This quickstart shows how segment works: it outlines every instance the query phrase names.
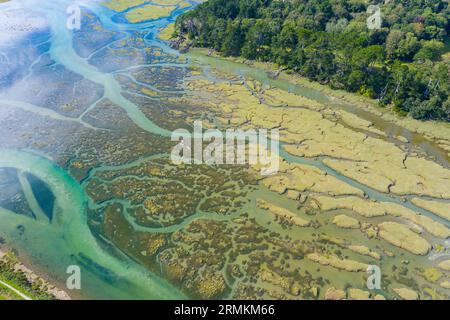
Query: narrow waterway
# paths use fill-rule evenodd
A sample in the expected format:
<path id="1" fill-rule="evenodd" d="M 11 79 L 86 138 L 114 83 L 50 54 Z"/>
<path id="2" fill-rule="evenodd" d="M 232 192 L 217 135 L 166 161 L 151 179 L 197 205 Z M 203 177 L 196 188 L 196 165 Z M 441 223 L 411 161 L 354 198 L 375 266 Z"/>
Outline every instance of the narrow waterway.
<path id="1" fill-rule="evenodd" d="M 87 224 L 87 206 L 90 201 L 84 191 L 85 183 L 79 183 L 65 171 L 46 157 L 30 152 L 6 149 L 0 149 L 0 167 L 16 168 L 23 173 L 30 173 L 46 183 L 55 196 L 55 222 L 50 223 L 40 208 L 26 179 L 21 174 L 21 181 L 33 211 L 38 219 L 33 220 L 4 209 L 0 210 L 0 229 L 15 246 L 25 252 L 31 263 L 39 266 L 63 285 L 67 275 L 66 271 L 67 265 L 80 264 L 83 269 L 83 291 L 79 296 L 88 298 L 161 299 L 185 298 L 182 293 L 162 278 L 150 272 L 123 255 L 113 255 L 98 243 Z M 47 18 L 52 34 L 48 53 L 52 60 L 84 78 L 100 85 L 104 88 L 104 97 L 124 110 L 129 119 L 143 130 L 164 137 L 170 137 L 171 132 L 147 118 L 137 105 L 124 97 L 121 85 L 112 73 L 103 72 L 89 63 L 89 58 L 82 58 L 76 52 L 73 46 L 73 34 L 66 26 L 67 18 L 66 9 L 73 1 L 63 0 L 42 1 L 32 0 L 16 0 L 15 6 L 38 12 Z M 115 21 L 115 13 L 93 1 L 83 1 L 84 5 L 99 19 L 105 29 L 116 32 L 146 31 L 147 35 L 145 39 L 147 44 L 162 49 L 166 54 L 178 54 L 155 37 L 159 29 L 165 26 L 184 10 L 176 10 L 171 17 L 148 22 L 133 24 Z M 202 56 L 189 56 L 203 63 L 206 74 L 210 65 L 244 76 L 251 77 L 266 83 L 328 105 L 335 103 L 321 92 L 295 85 L 286 81 L 269 79 L 265 71 L 229 62 L 223 63 L 216 59 Z M 290 162 L 313 166 L 364 192 L 371 199 L 388 202 L 394 202 L 449 226 L 449 222 L 396 196 L 381 193 L 342 175 L 324 164 L 319 160 L 299 158 L 280 150 L 280 156 Z M 413 133 L 377 118 L 372 114 L 349 106 L 344 107 L 372 122 L 378 128 L 392 135 L 403 135 L 413 143 L 422 146 L 437 157 L 440 151 L 431 143 Z M 69 118 L 43 107 L 12 99 L 6 99 L 1 102 L 7 105 L 57 120 L 78 122 L 90 130 L 99 130 L 77 118 Z M 203 218 L 219 220 L 228 220 L 238 215 L 213 217 L 202 213 L 196 213 L 177 225 L 159 228 L 148 228 L 139 226 L 129 215 L 125 216 L 137 231 L 154 232 L 173 232 L 185 227 L 194 220 Z M 130 163 L 115 167 L 111 166 L 99 167 L 91 171 L 91 175 L 98 171 L 120 170 L 133 167 L 160 155 L 135 160 Z M 178 64 L 172 62 L 162 65 L 186 67 L 185 63 Z M 132 72 L 132 67 L 120 72 Z M 23 233 L 16 228 L 22 226 Z M 135 67 L 152 66 L 140 65 Z"/>

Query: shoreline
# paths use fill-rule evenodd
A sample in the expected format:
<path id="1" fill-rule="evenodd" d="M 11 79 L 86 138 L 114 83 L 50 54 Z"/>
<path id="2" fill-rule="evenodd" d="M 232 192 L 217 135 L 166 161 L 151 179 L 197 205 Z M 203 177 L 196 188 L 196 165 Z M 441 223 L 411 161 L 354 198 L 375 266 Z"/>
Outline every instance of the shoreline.
<path id="1" fill-rule="evenodd" d="M 54 285 L 48 278 L 42 276 L 38 273 L 28 264 L 18 257 L 13 251 L 13 249 L 5 245 L 0 248 L 0 261 L 2 261 L 7 254 L 12 253 L 18 262 L 14 266 L 14 272 L 21 272 L 25 275 L 27 279 L 30 284 L 36 284 L 39 286 L 39 290 L 52 296 L 57 300 L 73 300 L 68 293 Z M 17 288 L 13 288 L 17 290 Z"/>
<path id="2" fill-rule="evenodd" d="M 371 113 L 371 114 L 379 117 L 383 120 L 405 128 L 415 133 L 424 135 L 432 141 L 443 139 L 447 139 L 450 135 L 450 123 L 434 120 L 423 121 L 414 119 L 409 116 L 403 117 L 396 114 L 388 106 L 384 108 L 378 106 L 376 100 L 361 96 L 354 93 L 333 89 L 327 86 L 310 80 L 292 72 L 282 71 L 279 75 L 277 79 L 287 81 L 293 85 L 297 85 L 305 88 L 318 91 L 332 100 L 337 100 Z M 276 64 L 268 62 L 251 61 L 240 57 L 226 57 L 214 52 L 208 56 L 208 48 L 191 48 L 188 54 L 191 53 L 202 55 L 205 57 L 219 59 L 244 65 L 267 72 L 277 71 L 279 69 Z M 450 149 L 448 151 L 450 158 Z"/>
<path id="3" fill-rule="evenodd" d="M 334 90 L 325 85 L 311 81 L 294 73 L 281 72 L 278 78 L 272 79 L 269 74 L 279 69 L 275 64 L 255 61 L 248 61 L 238 57 L 224 57 L 215 52 L 210 55 L 207 48 L 193 48 L 183 56 L 201 64 L 209 65 L 213 68 L 227 72 L 227 67 L 221 66 L 229 63 L 232 69 L 240 65 L 244 67 L 243 75 L 256 79 L 252 73 L 261 73 L 258 81 L 264 82 L 261 77 L 270 82 L 281 82 L 281 88 L 287 85 L 300 90 L 309 91 L 314 95 L 318 95 L 318 102 L 328 106 L 337 111 L 341 110 L 352 114 L 369 123 L 369 127 L 383 133 L 384 139 L 397 145 L 409 148 L 418 146 L 423 155 L 434 161 L 443 167 L 450 169 L 450 123 L 431 120 L 427 121 L 417 120 L 410 117 L 402 117 L 395 114 L 389 107 L 384 108 L 380 107 L 375 100 L 340 90 Z M 270 83 L 269 86 L 279 87 L 275 84 Z M 324 99 L 328 102 L 319 101 Z"/>

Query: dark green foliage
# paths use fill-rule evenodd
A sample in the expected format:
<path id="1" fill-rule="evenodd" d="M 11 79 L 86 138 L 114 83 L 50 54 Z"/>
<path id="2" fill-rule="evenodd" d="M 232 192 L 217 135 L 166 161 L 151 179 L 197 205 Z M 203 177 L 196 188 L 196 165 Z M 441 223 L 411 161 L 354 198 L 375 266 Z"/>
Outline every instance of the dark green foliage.
<path id="1" fill-rule="evenodd" d="M 177 19 L 177 32 L 187 34 L 195 46 L 212 48 L 228 56 L 242 56 L 248 59 L 275 62 L 313 80 L 328 84 L 334 88 L 343 89 L 377 99 L 384 105 L 392 104 L 400 114 L 409 114 L 418 119 L 441 119 L 450 121 L 449 100 L 449 61 L 442 61 L 442 54 L 446 51 L 444 43 L 448 40 L 450 9 L 446 0 L 392 0 L 387 3 L 380 1 L 383 20 L 382 30 L 370 31 L 365 23 L 368 17 L 366 0 L 209 0 Z"/>

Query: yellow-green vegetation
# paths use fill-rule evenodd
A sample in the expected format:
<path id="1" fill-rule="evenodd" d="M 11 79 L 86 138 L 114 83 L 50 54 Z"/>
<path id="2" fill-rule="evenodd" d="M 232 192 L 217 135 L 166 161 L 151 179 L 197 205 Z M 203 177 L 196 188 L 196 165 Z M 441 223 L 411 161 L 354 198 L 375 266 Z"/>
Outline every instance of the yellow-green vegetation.
<path id="1" fill-rule="evenodd" d="M 134 8 L 127 12 L 125 15 L 128 21 L 132 23 L 136 23 L 151 20 L 155 20 L 164 17 L 168 17 L 176 9 L 181 9 L 189 7 L 189 3 L 183 0 L 152 0 L 154 1 L 146 0 L 108 0 L 110 1 L 102 2 L 102 4 L 112 10 L 119 12 L 123 12 L 130 8 Z M 170 37 L 174 29 L 171 25 L 172 30 L 171 33 L 165 36 Z"/>
<path id="2" fill-rule="evenodd" d="M 183 6 L 187 5 L 186 4 L 186 2 L 183 0 L 152 0 L 150 1 L 154 4 L 163 5 L 176 5 L 181 4 Z"/>
<path id="3" fill-rule="evenodd" d="M 280 169 L 279 174 L 267 177 L 263 179 L 262 183 L 273 191 L 282 194 L 289 190 L 295 190 L 299 192 L 312 191 L 310 192 L 325 193 L 333 196 L 346 195 L 363 195 L 362 191 L 346 184 L 334 177 L 329 175 L 318 169 L 311 166 L 296 164 L 289 164 L 284 161 L 280 163 Z"/>
<path id="4" fill-rule="evenodd" d="M 195 76 L 184 80 L 188 95 L 170 100 L 181 105 L 196 105 L 198 110 L 179 110 L 189 123 L 202 116 L 206 127 L 239 128 L 243 129 L 278 128 L 286 151 L 298 158 L 318 159 L 341 174 L 383 193 L 408 202 L 407 195 L 412 199 L 448 198 L 450 171 L 416 148 L 411 153 L 403 146 L 412 142 L 402 136 L 396 136 L 394 141 L 388 137 L 383 126 L 379 126 L 356 113 L 352 113 L 335 106 L 328 106 L 296 94 L 262 83 L 251 78 L 238 77 L 225 71 L 228 61 L 220 59 L 211 71 L 214 81 L 205 78 L 193 67 L 190 73 Z M 397 297 L 392 288 L 406 285 L 414 289 L 433 285 L 432 278 L 417 273 L 412 274 L 411 268 L 422 265 L 432 248 L 439 248 L 450 235 L 450 229 L 443 223 L 435 220 L 432 214 L 424 215 L 399 201 L 393 202 L 376 200 L 367 196 L 362 190 L 315 166 L 301 163 L 293 163 L 288 156 L 286 160 L 280 159 L 280 171 L 273 175 L 260 177 L 260 184 L 276 194 L 267 198 L 259 196 L 257 202 L 259 208 L 271 213 L 277 222 L 292 220 L 287 224 L 280 223 L 282 227 L 290 230 L 294 216 L 311 223 L 301 231 L 307 233 L 311 228 L 321 235 L 316 238 L 322 243 L 330 244 L 336 249 L 327 250 L 314 243 L 304 254 L 305 259 L 300 265 L 317 265 L 327 268 L 327 275 L 334 271 L 357 274 L 365 271 L 369 264 L 382 264 L 384 269 L 392 269 L 395 286 L 384 288 L 387 296 L 372 296 L 373 300 Z M 268 295 L 273 298 L 292 294 L 287 288 L 295 284 L 289 276 L 262 268 L 264 276 L 260 281 L 278 289 Z M 434 140 L 439 138 L 439 147 L 449 141 L 450 127 L 437 123 L 438 131 L 427 124 L 421 133 Z M 330 284 L 337 289 L 328 295 L 337 298 L 350 298 L 345 286 L 334 277 Z M 291 206 L 280 205 L 281 201 L 272 202 L 274 195 L 285 197 L 285 202 L 293 201 L 297 204 L 298 212 Z M 257 220 L 271 221 L 269 215 L 258 215 Z M 315 292 L 312 286 L 305 290 L 301 290 L 302 294 Z M 355 292 L 354 298 L 363 297 L 365 293 Z M 326 298 L 326 290 L 319 290 L 322 298 Z M 406 260 L 402 268 L 394 267 Z M 346 231 L 346 237 L 335 236 Z M 371 110 L 371 117 L 376 116 L 376 111 Z M 322 269 L 317 268 L 319 274 L 324 274 Z M 258 164 L 252 168 L 260 171 Z M 305 214 L 315 218 L 305 219 Z"/>
<path id="5" fill-rule="evenodd" d="M 286 291 L 289 291 L 292 285 L 290 280 L 286 277 L 281 276 L 277 273 L 272 270 L 267 269 L 269 268 L 263 267 L 260 273 L 260 279 L 265 282 L 271 283 L 271 284 L 282 288 Z"/>
<path id="6" fill-rule="evenodd" d="M 391 193 L 402 195 L 412 194 L 438 197 L 445 198 L 450 198 L 450 190 L 448 186 L 450 178 L 450 172 L 438 164 L 426 159 L 415 156 L 409 157 L 400 149 L 388 143 L 378 139 L 361 137 L 362 139 L 357 143 L 353 145 L 352 155 L 345 150 L 342 150 L 341 158 L 354 159 L 352 160 L 344 160 L 326 159 L 324 163 L 345 175 L 377 190 L 382 192 Z M 306 156 L 314 156 L 323 152 L 328 153 L 323 149 L 315 151 L 313 149 L 306 152 Z M 357 153 L 362 156 L 370 151 L 365 148 L 370 148 L 372 151 L 373 160 L 356 156 Z M 290 149 L 294 154 L 305 153 L 302 147 L 297 149 Z M 316 147 L 322 147 L 321 143 Z M 355 163 L 355 160 L 360 161 Z"/>
<path id="7" fill-rule="evenodd" d="M 355 288 L 349 288 L 347 292 L 348 298 L 352 300 L 370 300 L 370 292 Z"/>
<path id="8" fill-rule="evenodd" d="M 357 213 L 362 216 L 367 217 L 378 217 L 386 215 L 386 211 L 380 206 L 378 202 L 372 201 L 368 201 L 362 198 L 356 197 L 352 197 L 336 198 L 325 196 L 315 196 L 314 198 L 317 202 L 321 210 L 328 211 L 340 209 L 346 209 L 351 210 Z"/>
<path id="9" fill-rule="evenodd" d="M 128 8 L 138 6 L 150 1 L 146 0 L 109 0 L 107 1 L 102 2 L 103 5 L 115 11 L 120 12 L 127 10 Z"/>
<path id="10" fill-rule="evenodd" d="M 437 222 L 430 218 L 419 214 L 398 204 L 373 201 L 368 201 L 364 199 L 356 197 L 336 198 L 321 196 L 313 197 L 319 205 L 320 209 L 327 211 L 341 209 L 346 209 L 351 210 L 365 217 L 380 217 L 388 215 L 396 217 L 400 217 L 418 225 L 437 237 L 445 239 L 450 237 L 450 229 L 438 222 Z"/>
<path id="11" fill-rule="evenodd" d="M 440 262 L 437 266 L 443 270 L 448 271 L 450 271 L 450 260 L 445 260 L 447 261 Z"/>
<path id="12" fill-rule="evenodd" d="M 450 289 L 450 281 L 444 281 L 440 283 L 440 286 L 445 289 Z"/>
<path id="13" fill-rule="evenodd" d="M 224 83 L 214 84 L 201 80 L 188 82 L 188 87 L 193 90 L 205 90 L 214 94 L 214 98 L 204 106 L 213 110 L 222 109 L 218 119 L 221 123 L 244 127 L 263 128 L 282 127 L 281 140 L 289 144 L 284 148 L 290 153 L 297 156 L 312 158 L 320 156 L 325 157 L 324 163 L 344 175 L 382 192 L 401 195 L 412 194 L 450 198 L 449 184 L 450 171 L 434 162 L 422 157 L 407 154 L 400 148 L 391 142 L 365 134 L 353 128 L 341 124 L 339 115 L 335 110 L 294 94 L 290 94 L 276 88 L 255 86 L 249 81 L 250 90 L 238 84 L 230 84 Z M 450 127 L 448 131 L 450 137 Z"/>
<path id="14" fill-rule="evenodd" d="M 346 295 L 345 291 L 334 288 L 336 287 L 331 287 L 329 288 L 328 288 L 325 294 L 325 299 L 328 300 L 342 300 L 346 299 Z"/>
<path id="15" fill-rule="evenodd" d="M 173 23 L 171 23 L 158 34 L 158 38 L 162 40 L 167 41 L 171 39 L 173 34 L 175 30 L 175 24 Z"/>
<path id="16" fill-rule="evenodd" d="M 401 299 L 406 300 L 417 300 L 419 299 L 419 295 L 413 290 L 406 288 L 394 288 L 393 290 Z"/>
<path id="17" fill-rule="evenodd" d="M 436 214 L 449 221 L 450 221 L 450 202 L 445 202 L 433 201 L 425 200 L 418 198 L 416 198 L 411 201 L 416 205 L 432 212 Z"/>
<path id="18" fill-rule="evenodd" d="M 420 255 L 426 255 L 431 249 L 431 245 L 423 238 L 418 235 L 412 231 L 406 226 L 395 222 L 384 222 L 378 226 L 380 231 L 379 232 L 379 236 L 388 242 L 394 245 L 402 248 L 412 253 Z"/>
<path id="19" fill-rule="evenodd" d="M 202 299 L 211 299 L 218 298 L 224 292 L 225 288 L 225 283 L 224 278 L 220 275 L 207 275 L 198 281 L 197 286 L 198 293 Z"/>
<path id="20" fill-rule="evenodd" d="M 360 228 L 360 224 L 359 221 L 351 217 L 344 215 L 338 215 L 333 219 L 333 223 L 337 225 L 339 227 L 347 229 L 358 229 Z"/>
<path id="21" fill-rule="evenodd" d="M 310 222 L 297 216 L 296 214 L 286 209 L 279 207 L 276 206 L 266 201 L 259 199 L 258 201 L 258 205 L 260 208 L 268 211 L 279 218 L 280 218 L 294 225 L 302 227 L 310 226 Z"/>
<path id="22" fill-rule="evenodd" d="M 447 253 L 450 231 L 446 224 L 431 213 L 446 211 L 439 206 L 449 201 L 449 171 L 445 156 L 434 157 L 434 150 L 450 152 L 450 127 L 440 124 L 421 124 L 414 120 L 391 118 L 389 113 L 372 108 L 373 101 L 354 95 L 340 93 L 283 72 L 276 81 L 277 66 L 268 76 L 267 71 L 241 64 L 231 66 L 223 58 L 217 62 L 225 71 L 194 62 L 188 57 L 165 52 L 164 46 L 151 46 L 147 32 L 133 32 L 92 55 L 90 63 L 99 65 L 99 71 L 118 64 L 121 71 L 111 73 L 122 87 L 122 94 L 158 126 L 168 131 L 183 128 L 189 129 L 195 120 L 203 119 L 204 128 L 231 129 L 280 129 L 282 146 L 279 170 L 270 176 L 260 175 L 262 165 L 176 165 L 167 157 L 173 146 L 167 137 L 146 132 L 142 116 L 138 122 L 126 106 L 104 99 L 88 108 L 64 102 L 59 110 L 67 113 L 79 111 L 81 122 L 98 129 L 92 134 L 90 129 L 69 131 L 76 136 L 60 141 L 78 141 L 74 145 L 58 144 L 57 151 L 49 151 L 54 133 L 67 132 L 67 127 L 52 119 L 26 116 L 28 127 L 39 133 L 42 125 L 59 131 L 46 135 L 34 135 L 28 132 L 13 138 L 59 160 L 61 154 L 74 156 L 58 161 L 79 181 L 88 199 L 87 221 L 92 232 L 105 247 L 113 247 L 174 285 L 188 297 L 202 299 L 331 299 L 378 300 L 413 296 L 411 289 L 421 298 L 449 296 L 446 286 L 448 272 L 427 254 L 432 251 L 433 257 Z M 132 22 L 141 22 L 173 14 L 173 10 L 186 7 L 188 3 L 182 0 L 126 1 L 113 0 L 104 4 Z M 376 264 L 382 269 L 381 296 L 366 290 L 367 267 Z M 168 40 L 175 25 L 169 24 L 157 37 Z M 0 194 L 3 195 L 3 181 L 13 181 L 8 174 L 0 174 Z M 199 26 L 195 21 L 188 21 L 193 30 Z M 0 126 L 8 138 L 8 126 Z M 93 29 L 100 33 L 103 28 L 99 25 Z M 362 94 L 371 95 L 365 87 Z M 261 62 L 253 66 L 267 66 Z"/>
<path id="23" fill-rule="evenodd" d="M 361 245 L 352 245 L 348 246 L 348 248 L 353 251 L 362 255 L 365 255 L 377 260 L 381 260 L 381 255 L 378 253 L 365 246 Z"/>
<path id="24" fill-rule="evenodd" d="M 307 254 L 307 258 L 315 262 L 325 266 L 330 266 L 337 269 L 344 270 L 350 272 L 358 272 L 367 270 L 369 265 L 355 261 L 346 259 L 340 259 L 334 256 L 327 256 L 316 253 Z"/>
<path id="25" fill-rule="evenodd" d="M 423 272 L 423 276 L 429 281 L 432 283 L 436 283 L 438 281 L 442 278 L 444 274 L 436 268 L 426 268 Z"/>
<path id="26" fill-rule="evenodd" d="M 352 105 L 356 106 L 360 109 L 371 114 L 376 117 L 393 125 L 396 124 L 414 133 L 419 134 L 436 143 L 445 150 L 450 153 L 450 144 L 449 138 L 450 130 L 450 123 L 432 121 L 426 122 L 407 117 L 401 117 L 392 113 L 389 109 L 379 108 L 377 101 L 366 97 L 357 95 L 341 90 L 333 89 L 328 86 L 315 82 L 291 72 L 282 71 L 279 77 L 282 81 L 286 81 L 294 85 L 310 89 L 324 94 L 332 98 L 332 100 L 339 100 Z M 222 64 L 231 63 L 250 65 L 267 72 L 273 72 L 279 70 L 279 65 L 267 62 L 249 61 L 242 58 L 220 56 L 213 52 L 212 57 L 204 58 L 209 53 L 208 50 L 200 48 L 191 49 L 190 55 L 194 58 L 199 56 L 212 62 L 217 61 L 217 68 Z M 399 139 L 403 140 L 406 138 L 399 135 Z M 338 111 L 335 107 L 333 111 Z M 371 128 L 375 128 L 372 123 Z M 450 161 L 450 154 L 449 153 L 448 157 Z"/>
<path id="27" fill-rule="evenodd" d="M 132 23 L 136 23 L 151 20 L 155 20 L 164 17 L 168 17 L 176 8 L 176 6 L 166 6 L 148 5 L 147 5 L 133 9 L 126 13 L 126 19 Z"/>

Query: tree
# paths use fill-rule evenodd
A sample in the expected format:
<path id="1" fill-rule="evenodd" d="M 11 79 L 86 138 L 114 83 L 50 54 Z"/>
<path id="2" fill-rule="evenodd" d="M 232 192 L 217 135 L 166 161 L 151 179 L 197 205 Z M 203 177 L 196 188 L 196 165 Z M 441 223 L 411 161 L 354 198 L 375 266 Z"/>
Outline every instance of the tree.
<path id="1" fill-rule="evenodd" d="M 401 40 L 402 40 L 404 35 L 402 31 L 396 29 L 392 29 L 394 30 L 391 30 L 387 37 L 386 42 L 386 52 L 389 59 L 394 59 L 396 56 L 397 51 Z"/>
<path id="2" fill-rule="evenodd" d="M 441 42 L 433 39 L 434 40 L 424 41 L 421 48 L 415 56 L 414 58 L 416 61 L 431 60 L 435 60 L 439 58 L 443 52 L 443 51 L 445 47 L 444 43 Z"/>
<path id="3" fill-rule="evenodd" d="M 334 88 L 344 89 L 379 99 L 380 103 L 393 105 L 395 110 L 402 114 L 411 113 L 414 117 L 424 119 L 449 119 L 449 105 L 448 98 L 450 93 L 449 64 L 440 58 L 445 48 L 443 41 L 448 38 L 450 10 L 448 2 L 440 0 L 392 0 L 385 2 L 382 9 L 385 18 L 381 30 L 368 30 L 367 25 L 367 0 L 291 0 L 287 1 L 271 0 L 209 0 L 177 18 L 176 25 L 178 34 L 187 36 L 192 45 L 213 48 L 225 55 L 241 56 L 250 59 L 274 62 L 311 79 L 328 84 Z"/>
<path id="4" fill-rule="evenodd" d="M 233 21 L 228 20 L 227 27 L 225 32 L 225 36 L 221 47 L 221 51 L 225 53 L 226 55 L 237 56 L 240 54 L 242 46 L 243 46 L 245 38 L 245 33 L 241 27 L 241 21 L 239 20 Z"/>
<path id="5" fill-rule="evenodd" d="M 415 34 L 408 32 L 403 39 L 401 39 L 395 52 L 395 56 L 399 59 L 406 61 L 410 61 L 414 56 L 420 48 L 420 44 L 418 40 L 414 35 Z"/>

